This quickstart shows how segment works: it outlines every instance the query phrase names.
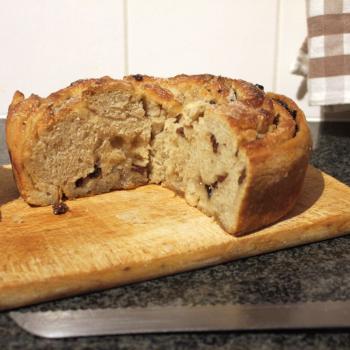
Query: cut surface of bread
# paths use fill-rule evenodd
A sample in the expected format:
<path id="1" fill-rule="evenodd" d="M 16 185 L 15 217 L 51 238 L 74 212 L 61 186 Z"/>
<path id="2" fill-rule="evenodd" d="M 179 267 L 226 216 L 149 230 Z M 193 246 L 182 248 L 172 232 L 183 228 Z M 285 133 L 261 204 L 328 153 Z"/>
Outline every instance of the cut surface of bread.
<path id="1" fill-rule="evenodd" d="M 53 204 L 61 200 L 93 195 L 119 189 L 129 189 L 150 183 L 163 185 L 182 195 L 190 205 L 194 206 L 215 219 L 228 233 L 244 233 L 272 223 L 279 219 L 292 208 L 300 192 L 307 166 L 311 141 L 309 131 L 302 111 L 288 98 L 274 94 L 266 94 L 259 88 L 244 81 L 206 75 L 190 76 L 182 75 L 167 79 L 136 75 L 117 80 L 108 77 L 78 81 L 44 99 L 32 94 L 27 100 L 20 92 L 16 92 L 9 110 L 6 128 L 7 142 L 17 186 L 22 196 L 29 204 L 42 206 Z"/>

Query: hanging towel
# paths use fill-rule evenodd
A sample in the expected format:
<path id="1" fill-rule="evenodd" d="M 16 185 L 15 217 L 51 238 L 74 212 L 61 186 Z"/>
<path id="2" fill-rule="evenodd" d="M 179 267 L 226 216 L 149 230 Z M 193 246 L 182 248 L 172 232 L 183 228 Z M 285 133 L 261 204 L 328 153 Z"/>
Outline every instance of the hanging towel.
<path id="1" fill-rule="evenodd" d="M 294 74 L 307 75 L 307 82 L 310 105 L 319 105 L 323 106 L 350 103 L 350 0 L 307 0 L 307 18 L 308 36 L 306 41 L 300 50 L 298 59 L 293 70 Z"/>

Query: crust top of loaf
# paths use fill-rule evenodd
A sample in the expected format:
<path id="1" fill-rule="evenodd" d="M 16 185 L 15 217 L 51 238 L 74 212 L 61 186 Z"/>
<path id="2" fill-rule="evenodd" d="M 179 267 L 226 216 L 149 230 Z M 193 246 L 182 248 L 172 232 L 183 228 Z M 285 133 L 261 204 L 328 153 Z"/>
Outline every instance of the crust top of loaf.
<path id="1" fill-rule="evenodd" d="M 122 80 L 115 80 L 107 76 L 99 79 L 91 79 L 79 80 L 45 98 L 33 95 L 25 99 L 22 93 L 17 91 L 9 108 L 8 121 L 20 120 L 23 125 L 34 116 L 39 129 L 44 130 L 50 127 L 57 119 L 66 115 L 70 107 L 77 104 L 85 94 L 95 94 L 102 91 L 106 92 L 117 88 L 132 91 L 138 94 L 145 95 L 175 114 L 180 114 L 184 104 L 194 101 L 201 101 L 208 104 L 207 109 L 212 109 L 213 113 L 229 118 L 230 127 L 240 129 L 242 136 L 242 145 L 250 152 L 255 152 L 259 149 L 273 147 L 290 140 L 295 139 L 309 138 L 308 130 L 301 112 L 293 101 L 282 96 L 270 93 L 266 93 L 256 86 L 245 81 L 214 76 L 208 74 L 198 75 L 180 75 L 170 78 L 157 78 L 138 74 L 126 77 Z M 11 139 L 11 129 L 8 135 Z M 17 132 L 18 128 L 11 128 Z"/>

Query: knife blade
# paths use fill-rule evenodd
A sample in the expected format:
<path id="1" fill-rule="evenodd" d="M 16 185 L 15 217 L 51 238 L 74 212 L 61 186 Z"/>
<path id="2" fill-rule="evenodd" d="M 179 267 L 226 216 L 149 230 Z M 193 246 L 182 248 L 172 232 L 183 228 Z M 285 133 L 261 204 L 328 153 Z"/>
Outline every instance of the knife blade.
<path id="1" fill-rule="evenodd" d="M 33 335 L 48 338 L 60 338 L 86 336 L 96 336 L 118 334 L 129 334 L 183 332 L 228 331 L 306 329 L 341 328 L 350 327 L 350 301 L 319 302 L 280 304 L 250 304 L 191 306 L 175 306 L 132 308 L 116 308 L 58 311 L 34 312 L 9 312 L 10 317 L 22 328 Z"/>

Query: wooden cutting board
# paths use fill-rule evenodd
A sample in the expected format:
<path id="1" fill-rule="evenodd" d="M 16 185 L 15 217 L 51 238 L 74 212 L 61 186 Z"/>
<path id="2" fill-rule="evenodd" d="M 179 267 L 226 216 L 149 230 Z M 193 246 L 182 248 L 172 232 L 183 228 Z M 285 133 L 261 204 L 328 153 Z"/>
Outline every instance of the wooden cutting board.
<path id="1" fill-rule="evenodd" d="M 211 219 L 196 209 L 188 206 L 183 199 L 166 189 L 152 185 L 128 191 L 118 191 L 93 197 L 80 199 L 68 202 L 69 212 L 61 216 L 53 216 L 51 207 L 36 208 L 30 207 L 18 196 L 9 167 L 0 167 L 0 205 L 2 204 L 2 219 L 0 226 L 0 309 L 7 309 L 85 292 L 108 288 L 127 283 L 149 279 L 241 258 L 338 236 L 350 232 L 350 188 L 316 169 L 309 168 L 301 197 L 292 213 L 279 223 L 243 237 L 237 238 L 226 233 Z"/>

